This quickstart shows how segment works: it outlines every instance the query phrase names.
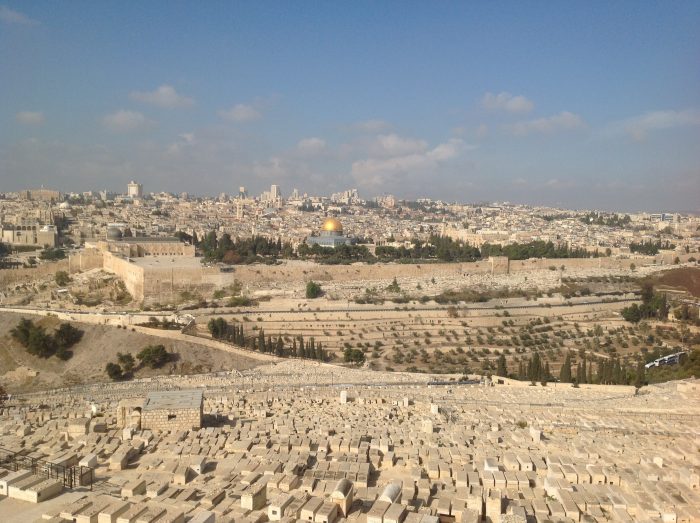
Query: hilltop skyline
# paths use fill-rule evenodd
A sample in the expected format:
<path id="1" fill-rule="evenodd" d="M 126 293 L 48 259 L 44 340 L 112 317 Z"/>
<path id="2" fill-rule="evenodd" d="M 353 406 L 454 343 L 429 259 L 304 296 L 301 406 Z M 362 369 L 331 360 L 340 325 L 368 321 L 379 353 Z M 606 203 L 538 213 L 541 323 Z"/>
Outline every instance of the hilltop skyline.
<path id="1" fill-rule="evenodd" d="M 573 6 L 379 4 L 325 5 L 250 4 L 194 6 L 182 3 L 114 7 L 80 2 L 65 4 L 4 2 L 0 8 L 0 73 L 4 80 L 0 110 L 0 191 L 12 191 L 42 185 L 68 192 L 94 189 L 121 190 L 131 178 L 144 183 L 147 189 L 200 194 L 235 193 L 240 184 L 257 194 L 273 183 L 323 195 L 355 186 L 367 197 L 387 193 L 408 199 L 423 197 L 453 201 L 508 201 L 576 208 L 697 210 L 700 176 L 697 142 L 700 122 L 700 79 L 696 64 L 700 38 L 694 27 L 700 6 L 692 1 L 662 5 L 622 3 Z"/>

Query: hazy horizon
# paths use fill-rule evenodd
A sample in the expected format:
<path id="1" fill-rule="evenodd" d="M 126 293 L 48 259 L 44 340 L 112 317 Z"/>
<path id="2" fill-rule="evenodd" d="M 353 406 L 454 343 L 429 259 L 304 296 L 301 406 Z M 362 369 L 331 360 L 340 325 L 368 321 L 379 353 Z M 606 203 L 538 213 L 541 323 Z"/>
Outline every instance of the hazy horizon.
<path id="1" fill-rule="evenodd" d="M 364 198 L 389 193 L 401 199 L 429 198 L 460 202 L 497 201 L 575 209 L 674 211 L 697 212 L 700 189 L 700 72 L 698 65 L 700 4 L 691 1 L 662 4 L 592 2 L 583 4 L 437 4 L 410 2 L 331 4 L 154 2 L 145 4 L 0 2 L 0 192 L 45 186 L 67 192 L 105 189 L 122 192 L 131 178 L 141 182 L 147 192 L 188 192 L 199 195 L 234 194 L 242 184 L 254 195 L 278 183 L 286 196 L 295 187 L 311 194 L 326 194 L 356 187 Z"/>

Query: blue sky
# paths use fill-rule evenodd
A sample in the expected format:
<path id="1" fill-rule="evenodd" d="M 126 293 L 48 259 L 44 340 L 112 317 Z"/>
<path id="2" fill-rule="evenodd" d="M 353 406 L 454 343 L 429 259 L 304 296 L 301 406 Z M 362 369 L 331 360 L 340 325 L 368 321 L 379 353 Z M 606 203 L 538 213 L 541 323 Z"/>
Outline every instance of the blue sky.
<path id="1" fill-rule="evenodd" d="M 700 197 L 700 2 L 155 2 L 0 2 L 0 192 L 42 185 L 68 191 L 103 189 L 122 190 L 130 178 L 143 182 L 147 191 L 187 191 L 197 194 L 235 193 L 241 184 L 256 193 L 273 183 L 315 194 L 355 187 L 366 197 L 390 192 L 402 198 L 431 197 L 454 201 L 497 200 L 580 208 L 697 210 Z"/>

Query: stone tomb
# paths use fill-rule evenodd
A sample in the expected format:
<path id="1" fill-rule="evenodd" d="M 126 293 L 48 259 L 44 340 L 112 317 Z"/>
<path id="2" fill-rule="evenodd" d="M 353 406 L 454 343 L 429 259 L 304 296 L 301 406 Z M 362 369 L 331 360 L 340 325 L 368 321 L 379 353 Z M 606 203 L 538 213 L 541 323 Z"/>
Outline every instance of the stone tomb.
<path id="1" fill-rule="evenodd" d="M 145 400 L 141 417 L 141 429 L 164 431 L 196 430 L 202 427 L 203 395 L 202 390 L 191 390 L 187 391 L 164 391 L 150 392 Z"/>

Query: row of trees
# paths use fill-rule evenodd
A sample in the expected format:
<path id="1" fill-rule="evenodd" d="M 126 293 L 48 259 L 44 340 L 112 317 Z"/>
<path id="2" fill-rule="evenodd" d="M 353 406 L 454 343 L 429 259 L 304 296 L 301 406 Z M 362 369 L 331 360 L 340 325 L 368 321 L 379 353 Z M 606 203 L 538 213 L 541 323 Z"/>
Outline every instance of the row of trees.
<path id="1" fill-rule="evenodd" d="M 589 224 L 602 225 L 610 227 L 628 227 L 631 223 L 631 218 L 627 214 L 621 217 L 617 214 L 607 215 L 593 211 L 580 218 L 580 221 L 587 225 Z"/>
<path id="2" fill-rule="evenodd" d="M 585 354 L 573 369 L 571 354 L 567 353 L 565 360 L 560 369 L 559 376 L 559 382 L 563 383 L 584 384 L 604 384 L 627 385 L 633 384 L 638 388 L 644 385 L 646 381 L 645 367 L 643 361 L 638 362 L 636 369 L 621 364 L 619 359 L 602 359 L 598 362 L 595 376 L 593 372 L 593 362 L 587 362 Z M 544 383 L 554 380 L 549 367 L 549 362 L 543 360 L 537 352 L 525 362 L 520 361 L 517 376 L 511 376 L 517 379 Z M 502 353 L 498 358 L 496 374 L 504 377 L 508 376 L 505 357 Z"/>
<path id="3" fill-rule="evenodd" d="M 490 256 L 506 256 L 511 260 L 523 260 L 531 258 L 588 258 L 592 256 L 598 257 L 599 253 L 597 251 L 592 254 L 583 248 L 570 247 L 567 243 L 555 244 L 550 241 L 535 240 L 527 243 L 515 243 L 503 246 L 497 245 L 484 244 L 481 248 L 480 252 L 481 258 L 486 258 Z"/>
<path id="4" fill-rule="evenodd" d="M 69 359 L 72 355 L 71 348 L 82 339 L 83 331 L 74 327 L 68 323 L 64 323 L 60 324 L 57 330 L 52 334 L 47 333 L 43 327 L 34 324 L 33 320 L 21 319 L 19 323 L 10 331 L 13 338 L 19 342 L 29 353 L 44 358 L 48 358 L 55 355 L 60 359 L 65 360 Z"/>
<path id="5" fill-rule="evenodd" d="M 207 327 L 213 338 L 225 341 L 251 350 L 275 355 L 279 357 L 292 357 L 328 361 L 329 357 L 327 352 L 319 341 L 318 344 L 312 336 L 307 342 L 302 335 L 293 338 L 291 346 L 284 341 L 290 337 L 279 335 L 275 338 L 271 336 L 266 336 L 263 329 L 259 329 L 256 336 L 246 336 L 243 325 L 239 324 L 229 325 L 224 318 L 218 317 L 209 321 Z"/>
<path id="6" fill-rule="evenodd" d="M 259 261 L 263 258 L 294 258 L 294 250 L 290 242 L 282 243 L 281 239 L 273 240 L 260 236 L 255 236 L 251 238 L 238 238 L 234 241 L 227 232 L 217 239 L 215 231 L 210 231 L 199 245 L 206 261 L 214 261 L 232 264 L 253 263 Z"/>
<path id="7" fill-rule="evenodd" d="M 660 249 L 669 250 L 673 250 L 676 246 L 668 241 L 664 242 L 647 240 L 649 241 L 635 242 L 631 242 L 629 245 L 630 251 L 634 253 L 638 253 L 646 255 L 657 255 Z"/>
<path id="8" fill-rule="evenodd" d="M 504 246 L 485 244 L 480 249 L 467 243 L 436 235 L 431 236 L 426 243 L 415 239 L 409 247 L 377 246 L 373 256 L 365 245 L 340 245 L 335 248 L 331 248 L 301 243 L 296 252 L 290 243 L 258 236 L 250 238 L 233 240 L 228 233 L 224 233 L 219 239 L 214 231 L 211 231 L 199 243 L 195 237 L 182 232 L 178 232 L 180 239 L 193 241 L 203 253 L 205 261 L 235 264 L 245 264 L 268 260 L 297 258 L 310 259 L 326 264 L 341 264 L 359 262 L 367 263 L 396 261 L 401 262 L 437 261 L 444 262 L 472 262 L 492 256 L 506 256 L 510 259 L 517 260 L 532 258 L 585 258 L 598 255 L 598 251 L 592 254 L 581 248 L 574 248 L 565 243 L 557 244 L 538 240 L 526 243 L 517 243 Z"/>

